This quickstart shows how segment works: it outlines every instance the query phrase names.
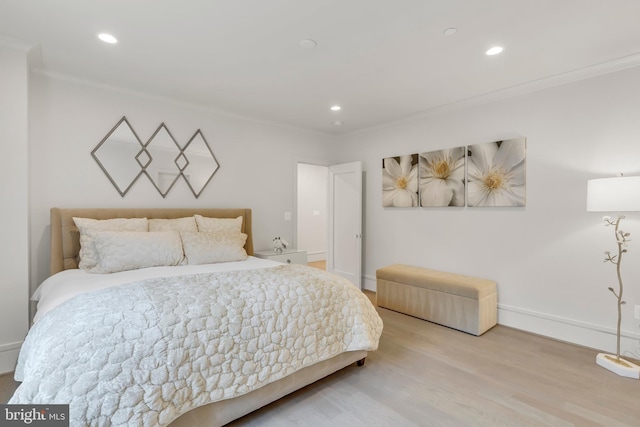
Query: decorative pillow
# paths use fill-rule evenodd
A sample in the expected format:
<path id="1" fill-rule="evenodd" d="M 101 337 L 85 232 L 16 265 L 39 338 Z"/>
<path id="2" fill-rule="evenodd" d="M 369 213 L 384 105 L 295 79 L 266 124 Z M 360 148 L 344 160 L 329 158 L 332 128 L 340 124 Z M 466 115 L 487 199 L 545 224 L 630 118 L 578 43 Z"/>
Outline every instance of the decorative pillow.
<path id="1" fill-rule="evenodd" d="M 193 217 L 188 217 L 172 219 L 149 219 L 149 232 L 158 231 L 176 231 L 180 232 L 185 231 L 194 232 L 198 231 L 198 230 L 195 218 Z"/>
<path id="2" fill-rule="evenodd" d="M 147 218 L 120 218 L 101 220 L 73 217 L 73 220 L 77 227 L 80 233 L 80 250 L 79 255 L 80 257 L 79 268 L 87 270 L 93 268 L 98 262 L 97 255 L 93 241 L 96 233 L 102 231 L 148 231 L 148 222 Z"/>
<path id="3" fill-rule="evenodd" d="M 242 216 L 235 218 L 212 218 L 206 217 L 196 214 L 195 218 L 199 232 L 205 232 L 233 231 L 242 232 L 242 224 L 243 220 Z"/>
<path id="4" fill-rule="evenodd" d="M 180 234 L 187 264 L 202 264 L 226 262 L 246 260 L 248 256 L 244 248 L 247 237 L 247 235 L 238 231 L 224 231 L 220 232 L 181 232 Z"/>
<path id="5" fill-rule="evenodd" d="M 94 237 L 94 243 L 98 258 L 98 264 L 87 271 L 91 273 L 110 273 L 159 266 L 172 266 L 179 265 L 183 259 L 182 245 L 179 233 L 175 231 L 161 232 L 134 232 L 106 231 L 97 233 Z"/>

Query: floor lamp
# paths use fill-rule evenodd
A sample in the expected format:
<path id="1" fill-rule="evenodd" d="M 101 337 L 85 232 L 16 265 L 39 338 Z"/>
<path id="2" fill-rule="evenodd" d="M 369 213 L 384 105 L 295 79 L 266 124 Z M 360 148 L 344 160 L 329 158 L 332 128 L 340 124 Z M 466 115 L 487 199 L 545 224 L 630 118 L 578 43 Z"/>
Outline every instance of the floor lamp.
<path id="1" fill-rule="evenodd" d="M 619 375 L 640 380 L 640 366 L 620 358 L 620 346 L 622 307 L 625 303 L 623 299 L 623 283 L 621 273 L 622 257 L 627 251 L 630 233 L 620 230 L 620 223 L 625 217 L 620 212 L 640 211 L 640 176 L 628 177 L 621 176 L 617 177 L 587 180 L 587 211 L 602 212 L 617 212 L 617 219 L 607 216 L 603 218 L 605 225 L 614 227 L 615 239 L 617 247 L 617 254 L 609 251 L 605 252 L 605 262 L 610 262 L 616 266 L 618 285 L 617 290 L 613 287 L 608 288 L 617 300 L 617 338 L 615 355 L 601 353 L 597 355 L 596 360 L 597 364 Z"/>

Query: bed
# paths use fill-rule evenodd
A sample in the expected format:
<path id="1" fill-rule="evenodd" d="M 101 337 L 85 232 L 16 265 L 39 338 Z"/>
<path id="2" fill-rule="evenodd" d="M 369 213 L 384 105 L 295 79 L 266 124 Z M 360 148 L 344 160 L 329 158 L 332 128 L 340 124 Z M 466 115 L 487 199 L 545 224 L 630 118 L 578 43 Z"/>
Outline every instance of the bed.
<path id="1" fill-rule="evenodd" d="M 368 351 L 376 350 L 383 324 L 366 296 L 346 280 L 322 271 L 304 266 L 291 266 L 254 258 L 250 209 L 67 209 L 51 208 L 51 276 L 37 290 L 38 307 L 33 325 L 22 347 L 15 378 L 22 382 L 9 403 L 36 404 L 70 403 L 72 424 L 113 425 L 219 426 L 234 420 L 351 364 L 362 365 Z M 96 274 L 78 268 L 82 244 L 75 217 L 97 220 L 121 219 L 176 220 L 193 216 L 240 221 L 240 232 L 247 237 L 242 248 L 247 260 L 172 266 L 158 266 Z M 103 241 L 120 244 L 123 237 L 133 234 L 103 232 L 96 237 L 95 248 Z M 182 237 L 183 265 L 188 249 L 186 233 L 178 233 Z M 190 261 L 201 255 L 191 250 Z M 149 232 L 144 238 L 166 234 Z M 118 246 L 112 254 L 124 249 Z"/>

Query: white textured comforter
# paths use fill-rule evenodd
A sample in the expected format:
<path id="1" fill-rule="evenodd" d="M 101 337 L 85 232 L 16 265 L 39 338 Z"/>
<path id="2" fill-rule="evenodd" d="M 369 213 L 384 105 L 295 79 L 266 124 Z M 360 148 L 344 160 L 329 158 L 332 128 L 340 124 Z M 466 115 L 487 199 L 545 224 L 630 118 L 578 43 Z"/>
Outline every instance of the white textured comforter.
<path id="1" fill-rule="evenodd" d="M 70 403 L 71 425 L 114 425 L 147 426 L 166 425 L 182 414 L 198 406 L 244 394 L 308 366 L 346 351 L 376 349 L 382 329 L 382 321 L 365 295 L 348 281 L 320 270 L 298 265 L 283 265 L 272 268 L 147 279 L 139 282 L 102 289 L 75 296 L 41 317 L 28 334 L 21 351 L 15 376 L 22 383 L 9 403 Z"/>

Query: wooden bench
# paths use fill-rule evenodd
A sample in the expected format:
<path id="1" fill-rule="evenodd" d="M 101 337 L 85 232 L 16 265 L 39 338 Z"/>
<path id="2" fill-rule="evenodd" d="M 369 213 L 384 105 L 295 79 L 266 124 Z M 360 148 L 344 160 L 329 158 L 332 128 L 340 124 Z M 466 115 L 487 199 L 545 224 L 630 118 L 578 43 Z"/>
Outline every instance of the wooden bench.
<path id="1" fill-rule="evenodd" d="M 479 336 L 497 324 L 497 296 L 496 285 L 494 281 L 401 264 L 395 264 L 376 270 L 377 286 L 377 306 L 390 309 L 475 335 Z"/>

